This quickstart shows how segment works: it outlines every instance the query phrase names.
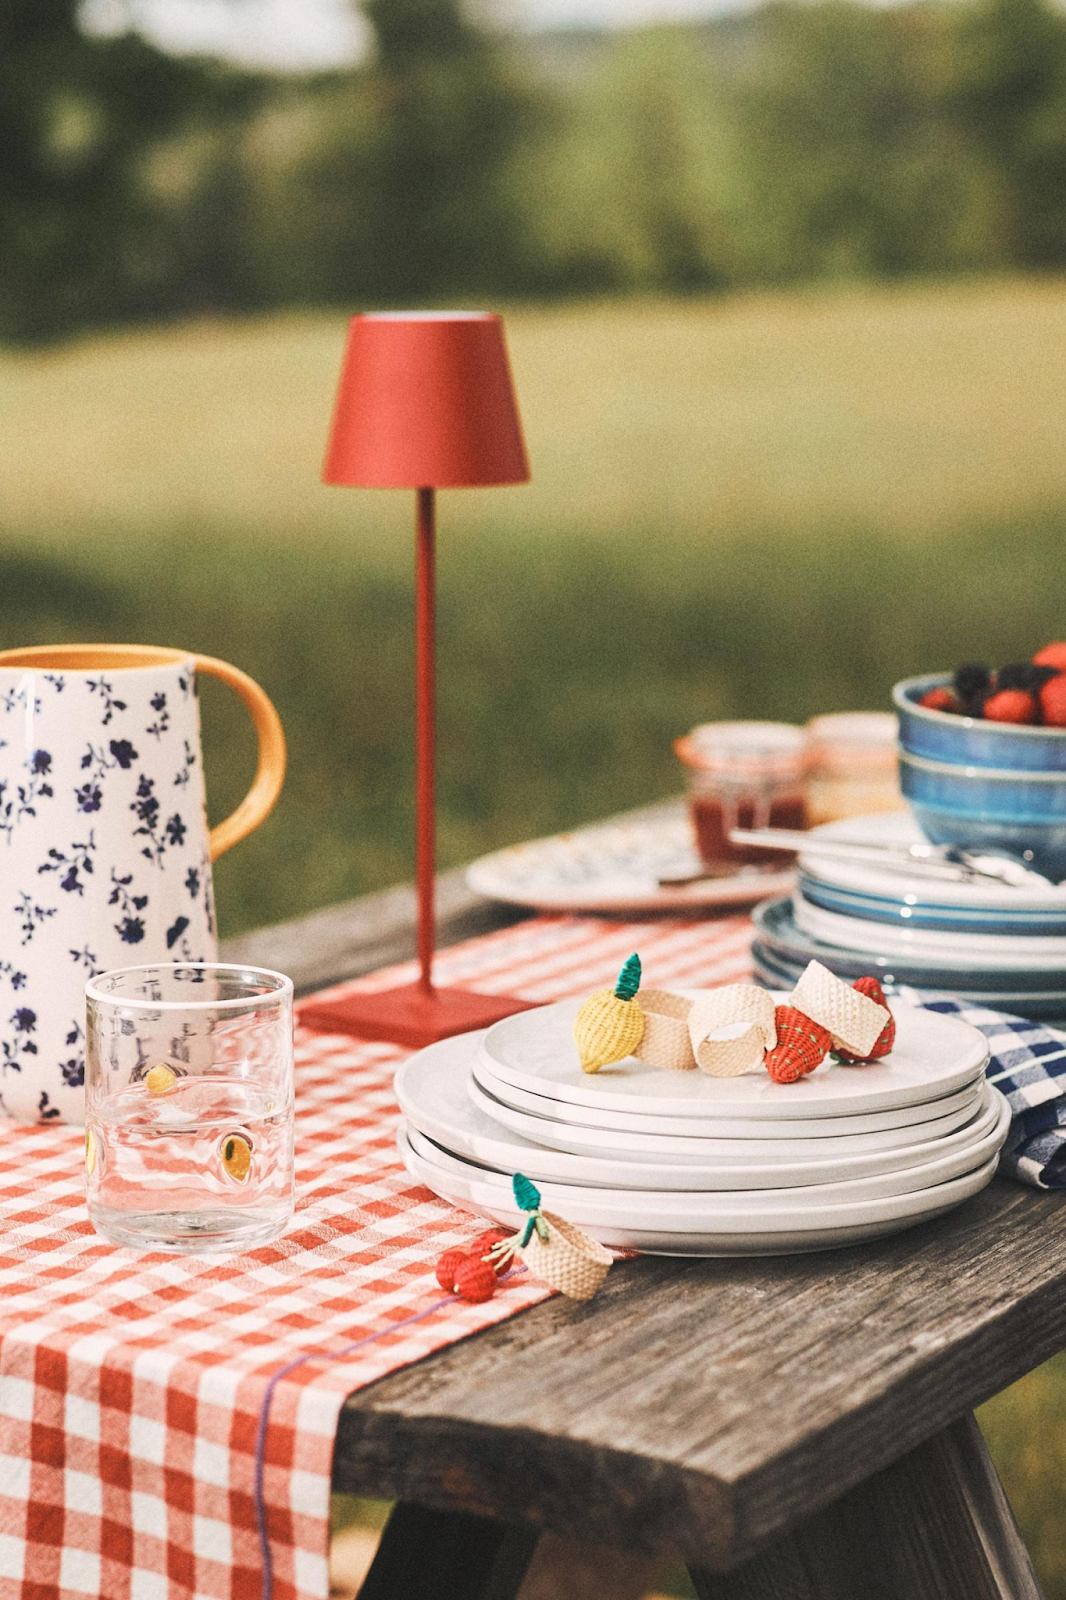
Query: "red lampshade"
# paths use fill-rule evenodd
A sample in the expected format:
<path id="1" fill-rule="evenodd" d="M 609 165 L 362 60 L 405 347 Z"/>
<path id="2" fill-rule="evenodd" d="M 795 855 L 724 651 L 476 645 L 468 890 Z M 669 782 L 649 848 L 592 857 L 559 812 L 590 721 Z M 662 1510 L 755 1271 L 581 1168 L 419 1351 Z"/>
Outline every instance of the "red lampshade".
<path id="1" fill-rule="evenodd" d="M 326 484 L 398 488 L 486 486 L 526 482 L 530 476 L 500 317 L 494 314 L 461 312 L 417 313 L 358 314 L 351 319 L 323 475 Z"/>

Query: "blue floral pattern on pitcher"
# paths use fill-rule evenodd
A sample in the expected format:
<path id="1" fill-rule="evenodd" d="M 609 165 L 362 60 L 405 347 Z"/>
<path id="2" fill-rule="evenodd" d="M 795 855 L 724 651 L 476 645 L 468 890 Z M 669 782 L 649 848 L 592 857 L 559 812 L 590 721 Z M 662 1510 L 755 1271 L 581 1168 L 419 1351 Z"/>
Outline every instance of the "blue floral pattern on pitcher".
<path id="1" fill-rule="evenodd" d="M 158 960 L 214 960 L 216 945 L 194 662 L 178 657 L 162 664 L 91 671 L 45 671 L 0 663 L 0 1111 L 26 1121 L 82 1121 L 85 1063 L 84 986 L 87 979 L 108 968 Z"/>

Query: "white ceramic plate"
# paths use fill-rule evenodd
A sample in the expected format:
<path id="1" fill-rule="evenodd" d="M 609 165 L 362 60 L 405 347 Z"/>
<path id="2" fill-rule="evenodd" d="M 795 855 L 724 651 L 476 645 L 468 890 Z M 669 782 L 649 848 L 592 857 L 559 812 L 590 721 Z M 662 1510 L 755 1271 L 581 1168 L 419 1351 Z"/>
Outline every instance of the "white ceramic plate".
<path id="1" fill-rule="evenodd" d="M 596 1198 L 647 1206 L 648 1213 L 661 1221 L 676 1210 L 689 1212 L 695 1199 L 725 1213 L 748 1209 L 780 1211 L 785 1205 L 816 1206 L 857 1202 L 918 1191 L 963 1176 L 984 1164 L 1001 1149 L 1010 1121 L 1010 1107 L 1003 1096 L 997 1096 L 999 1103 L 991 1123 L 981 1137 L 972 1137 L 966 1146 L 940 1154 L 916 1166 L 898 1171 L 792 1189 L 751 1187 L 726 1191 L 712 1190 L 663 1191 L 642 1189 L 628 1183 L 615 1188 L 584 1184 L 566 1185 L 547 1179 L 545 1203 L 569 1216 L 572 1196 L 594 1189 Z M 413 1148 L 427 1161 L 471 1179 L 485 1178 L 509 1187 L 515 1169 L 501 1169 L 464 1159 L 420 1133 L 416 1127 L 407 1123 L 407 1136 Z"/>
<path id="2" fill-rule="evenodd" d="M 971 1120 L 973 1112 L 965 1109 L 921 1123 L 872 1133 L 807 1138 L 802 1135 L 802 1122 L 792 1125 L 797 1131 L 789 1136 L 760 1139 L 700 1138 L 591 1128 L 552 1121 L 506 1106 L 486 1093 L 470 1078 L 467 1091 L 478 1110 L 503 1126 L 546 1148 L 592 1156 L 701 1162 L 750 1165 L 829 1159 L 903 1148 L 953 1132 Z"/>
<path id="3" fill-rule="evenodd" d="M 1066 936 L 1026 936 L 1014 934 L 984 934 L 892 926 L 822 909 L 797 894 L 793 898 L 793 915 L 797 926 L 810 936 L 831 945 L 881 956 L 918 957 L 923 960 L 946 959 L 953 965 L 992 968 L 1003 972 L 1016 967 L 1062 975 L 1066 970 Z"/>
<path id="4" fill-rule="evenodd" d="M 792 1187 L 835 1182 L 903 1170 L 955 1152 L 984 1137 L 996 1121 L 999 1098 L 986 1084 L 978 1117 L 950 1134 L 895 1149 L 824 1159 L 815 1154 L 808 1160 L 762 1164 L 674 1160 L 585 1156 L 546 1148 L 506 1129 L 474 1105 L 467 1092 L 472 1052 L 482 1034 L 472 1033 L 430 1045 L 401 1064 L 395 1078 L 395 1092 L 409 1124 L 456 1155 L 505 1172 L 522 1171 L 535 1180 L 607 1187 L 665 1190 Z"/>
<path id="5" fill-rule="evenodd" d="M 622 823 L 601 824 L 509 847 L 481 858 L 467 869 L 466 879 L 472 890 L 489 898 L 546 911 L 574 911 L 627 912 L 746 905 L 769 895 L 788 892 L 795 883 L 795 870 L 773 872 L 750 865 L 724 878 L 710 878 L 674 888 L 660 887 L 658 878 L 701 871 L 686 807 L 680 804 L 664 807 L 654 815 Z"/>
<path id="6" fill-rule="evenodd" d="M 865 1114 L 937 1099 L 971 1084 L 983 1072 L 988 1056 L 987 1041 L 979 1031 L 956 1017 L 930 1012 L 896 999 L 891 1003 L 898 1030 L 893 1051 L 879 1062 L 850 1068 L 827 1062 L 796 1084 L 777 1084 L 763 1071 L 728 1079 L 713 1078 L 697 1070 L 688 1072 L 654 1071 L 632 1057 L 589 1075 L 582 1072 L 572 1030 L 581 999 L 572 999 L 510 1016 L 490 1027 L 480 1047 L 494 1076 L 516 1088 L 568 1103 L 651 1115 L 676 1114 L 698 1119 L 798 1119 Z"/>
<path id="7" fill-rule="evenodd" d="M 953 882 L 862 863 L 800 852 L 800 869 L 820 881 L 859 892 L 921 903 L 989 909 L 1046 910 L 1061 913 L 1066 906 L 1066 885 L 1020 889 L 989 880 L 974 882 Z M 839 820 L 811 831 L 821 837 L 866 844 L 908 844 L 927 842 L 910 812 L 895 812 Z"/>
<path id="8" fill-rule="evenodd" d="M 718 1220 L 694 1218 L 691 1226 L 681 1226 L 682 1219 L 672 1215 L 662 1221 L 634 1212 L 631 1219 L 604 1213 L 594 1204 L 596 1190 L 583 1191 L 580 1207 L 571 1209 L 567 1218 L 609 1247 L 638 1249 L 649 1253 L 714 1256 L 780 1254 L 843 1247 L 906 1228 L 942 1215 L 985 1187 L 995 1174 L 996 1157 L 974 1172 L 935 1187 L 905 1195 L 831 1207 L 813 1207 L 799 1214 L 789 1210 L 720 1215 Z M 514 1228 L 525 1218 L 506 1189 L 486 1179 L 470 1179 L 432 1164 L 414 1150 L 401 1127 L 397 1137 L 398 1151 L 409 1174 L 453 1205 Z"/>
<path id="9" fill-rule="evenodd" d="M 804 1117 L 797 1127 L 797 1119 L 729 1118 L 716 1122 L 709 1117 L 694 1118 L 608 1109 L 552 1099 L 520 1089 L 495 1076 L 483 1058 L 477 1056 L 471 1065 L 472 1078 L 484 1091 L 502 1104 L 551 1121 L 632 1133 L 738 1139 L 795 1138 L 798 1130 L 806 1138 L 868 1133 L 920 1123 L 961 1110 L 969 1116 L 977 1113 L 984 1079 L 982 1072 L 962 1089 L 944 1097 L 876 1112 L 834 1117 Z"/>

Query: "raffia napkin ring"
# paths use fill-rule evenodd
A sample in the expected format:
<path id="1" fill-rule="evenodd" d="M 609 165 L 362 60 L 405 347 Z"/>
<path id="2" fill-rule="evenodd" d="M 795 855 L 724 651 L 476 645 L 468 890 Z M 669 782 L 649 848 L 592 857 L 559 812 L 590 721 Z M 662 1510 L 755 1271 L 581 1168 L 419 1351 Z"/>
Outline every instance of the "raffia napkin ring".
<path id="1" fill-rule="evenodd" d="M 658 989 L 641 990 L 640 999 L 645 1018 L 643 1035 L 633 1054 L 649 1067 L 667 1070 L 693 1070 L 696 1065 L 688 1024 L 692 1002 L 685 997 Z"/>
<path id="2" fill-rule="evenodd" d="M 811 961 L 797 982 L 790 1003 L 807 1016 L 829 1031 L 834 1046 L 840 1046 L 860 1057 L 869 1056 L 890 1017 L 888 1010 L 844 982 L 817 961 Z"/>
<path id="3" fill-rule="evenodd" d="M 540 1216 L 547 1225 L 546 1238 L 537 1228 L 531 1232 L 527 1243 L 518 1247 L 516 1252 L 533 1275 L 557 1289 L 566 1297 L 579 1300 L 589 1300 L 601 1286 L 614 1258 L 604 1247 L 557 1214 L 541 1211 Z"/>
<path id="4" fill-rule="evenodd" d="M 765 1051 L 776 1045 L 775 1008 L 769 992 L 753 984 L 737 983 L 703 992 L 693 1003 L 688 1019 L 690 1039 L 697 1065 L 710 1076 L 729 1077 L 756 1070 L 762 1065 Z"/>

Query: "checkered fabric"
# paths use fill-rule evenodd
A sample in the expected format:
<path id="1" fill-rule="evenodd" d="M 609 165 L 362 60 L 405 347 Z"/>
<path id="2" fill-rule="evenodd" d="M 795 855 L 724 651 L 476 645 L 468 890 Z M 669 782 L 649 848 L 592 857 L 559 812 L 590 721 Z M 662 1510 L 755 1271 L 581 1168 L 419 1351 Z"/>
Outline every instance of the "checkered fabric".
<path id="1" fill-rule="evenodd" d="M 482 1306 L 443 1301 L 431 1269 L 442 1249 L 470 1240 L 477 1225 L 410 1180 L 396 1159 L 392 1075 L 403 1053 L 395 1047 L 297 1031 L 297 1212 L 280 1241 L 239 1258 L 175 1257 L 112 1247 L 95 1234 L 85 1213 L 82 1135 L 71 1128 L 0 1124 L 0 1600 L 261 1600 L 267 1587 L 256 1517 L 256 1439 L 264 1416 L 262 1495 L 275 1600 L 323 1600 L 328 1591 L 328 1516 L 332 1451 L 339 1409 L 348 1393 L 544 1298 L 548 1291 L 523 1275 Z M 749 970 L 747 919 L 626 923 L 575 917 L 538 918 L 445 952 L 437 968 L 440 981 L 546 1002 L 613 982 L 625 957 L 639 947 L 650 981 L 680 985 L 728 981 Z M 405 966 L 329 993 L 381 987 L 416 976 Z"/>
<path id="2" fill-rule="evenodd" d="M 1066 1032 L 946 998 L 925 1002 L 931 1010 L 958 1015 L 981 1030 L 987 1037 L 992 1056 L 987 1071 L 989 1081 L 1007 1097 L 1013 1114 L 1010 1129 L 1000 1160 L 999 1173 L 1042 1189 L 1066 1189 Z"/>

